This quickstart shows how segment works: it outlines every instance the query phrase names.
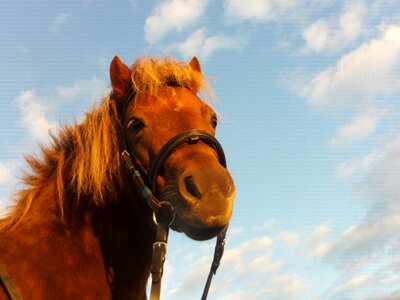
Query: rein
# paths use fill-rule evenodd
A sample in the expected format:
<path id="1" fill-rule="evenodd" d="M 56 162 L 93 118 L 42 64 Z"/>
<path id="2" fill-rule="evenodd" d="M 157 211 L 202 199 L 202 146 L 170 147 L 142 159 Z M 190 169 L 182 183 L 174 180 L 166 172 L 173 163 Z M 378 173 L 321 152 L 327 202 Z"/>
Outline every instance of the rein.
<path id="1" fill-rule="evenodd" d="M 125 145 L 124 149 L 121 154 L 126 170 L 132 177 L 133 182 L 135 186 L 142 194 L 148 205 L 153 211 L 153 220 L 157 229 L 155 240 L 153 244 L 152 265 L 151 267 L 152 281 L 150 300 L 156 300 L 160 299 L 160 295 L 163 272 L 163 266 L 165 261 L 169 228 L 174 222 L 176 214 L 174 208 L 170 202 L 166 201 L 160 201 L 155 197 L 157 177 L 161 168 L 166 160 L 179 146 L 195 144 L 200 141 L 207 145 L 216 151 L 219 162 L 223 167 L 227 167 L 223 148 L 215 137 L 202 130 L 193 129 L 177 135 L 165 143 L 157 154 L 148 173 L 147 182 L 151 188 L 149 188 L 142 176 L 144 172 L 141 164 L 132 151 L 128 138 L 124 130 L 122 131 Z M 226 226 L 222 232 L 218 235 L 214 252 L 214 256 L 203 292 L 201 300 L 206 300 L 211 283 L 213 275 L 215 275 L 220 263 L 224 250 L 226 232 L 228 226 Z M 135 90 L 132 89 L 125 103 L 121 116 L 123 120 L 129 104 L 136 96 Z"/>
<path id="2" fill-rule="evenodd" d="M 0 287 L 2 287 L 6 294 L 8 299 L 13 300 L 23 300 L 23 299 L 18 289 L 14 284 L 9 274 L 6 269 L 0 266 Z"/>

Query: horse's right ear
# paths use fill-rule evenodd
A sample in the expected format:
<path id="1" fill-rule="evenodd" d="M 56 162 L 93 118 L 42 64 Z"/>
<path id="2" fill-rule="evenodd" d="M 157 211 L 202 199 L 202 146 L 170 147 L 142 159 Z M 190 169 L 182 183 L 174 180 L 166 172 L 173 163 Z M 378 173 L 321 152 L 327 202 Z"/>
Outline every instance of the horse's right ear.
<path id="1" fill-rule="evenodd" d="M 112 61 L 110 65 L 110 75 L 112 87 L 115 93 L 118 95 L 122 96 L 131 86 L 131 72 L 130 68 L 123 63 L 119 58 L 118 56 L 115 56 Z"/>

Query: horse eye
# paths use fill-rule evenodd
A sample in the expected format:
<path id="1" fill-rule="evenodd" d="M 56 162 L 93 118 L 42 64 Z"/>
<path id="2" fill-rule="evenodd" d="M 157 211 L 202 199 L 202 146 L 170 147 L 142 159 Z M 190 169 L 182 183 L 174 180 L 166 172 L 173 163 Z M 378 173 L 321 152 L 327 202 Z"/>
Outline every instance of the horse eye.
<path id="1" fill-rule="evenodd" d="M 216 115 L 213 115 L 211 119 L 211 123 L 214 129 L 215 128 L 216 128 L 218 123 L 218 119 Z"/>
<path id="2" fill-rule="evenodd" d="M 144 128 L 145 125 L 141 120 L 137 119 L 133 119 L 133 120 L 129 122 L 128 126 L 132 133 L 137 134 L 140 130 Z"/>

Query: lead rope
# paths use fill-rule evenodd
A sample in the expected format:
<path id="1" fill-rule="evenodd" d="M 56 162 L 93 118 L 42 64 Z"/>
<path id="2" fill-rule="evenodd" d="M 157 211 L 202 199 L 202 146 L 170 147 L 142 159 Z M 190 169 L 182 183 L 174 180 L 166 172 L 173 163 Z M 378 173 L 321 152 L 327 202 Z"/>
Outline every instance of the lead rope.
<path id="1" fill-rule="evenodd" d="M 228 226 L 226 226 L 226 228 L 217 236 L 217 240 L 214 252 L 214 257 L 211 265 L 209 274 L 205 285 L 201 299 L 202 300 L 206 300 L 211 283 L 213 277 L 216 273 L 216 272 L 219 267 L 221 259 L 223 255 L 225 243 L 225 239 Z"/>
<path id="2" fill-rule="evenodd" d="M 150 300 L 156 300 L 160 299 L 161 287 L 163 272 L 163 266 L 165 261 L 167 244 L 168 234 L 168 224 L 163 222 L 161 223 L 157 223 L 157 230 L 155 242 L 153 244 L 153 254 L 151 270 L 152 278 L 152 283 L 150 296 Z"/>

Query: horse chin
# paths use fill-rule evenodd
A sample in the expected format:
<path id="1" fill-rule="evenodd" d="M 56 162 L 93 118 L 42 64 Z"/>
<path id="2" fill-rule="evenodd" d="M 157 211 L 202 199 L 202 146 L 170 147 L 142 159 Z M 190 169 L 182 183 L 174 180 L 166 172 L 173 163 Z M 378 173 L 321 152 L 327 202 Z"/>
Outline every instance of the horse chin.
<path id="1" fill-rule="evenodd" d="M 212 227 L 200 227 L 191 225 L 189 222 L 185 222 L 181 217 L 177 216 L 176 215 L 175 221 L 171 225 L 171 229 L 172 229 L 178 232 L 182 232 L 184 233 L 190 238 L 194 240 L 201 241 L 207 240 L 211 239 L 215 237 L 224 229 L 225 229 L 226 225 L 222 226 Z"/>

